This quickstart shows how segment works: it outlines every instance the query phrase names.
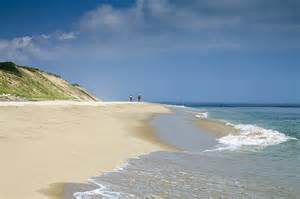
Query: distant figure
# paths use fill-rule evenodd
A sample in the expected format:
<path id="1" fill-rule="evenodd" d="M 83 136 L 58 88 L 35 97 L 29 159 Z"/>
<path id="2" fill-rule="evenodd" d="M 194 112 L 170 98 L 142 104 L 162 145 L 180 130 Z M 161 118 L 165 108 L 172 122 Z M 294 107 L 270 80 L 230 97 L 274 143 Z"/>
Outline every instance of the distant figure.
<path id="1" fill-rule="evenodd" d="M 137 98 L 139 103 L 141 100 L 141 95 L 137 95 L 139 96 Z"/>
<path id="2" fill-rule="evenodd" d="M 129 97 L 129 101 L 132 102 L 133 100 L 133 96 L 131 94 Z"/>

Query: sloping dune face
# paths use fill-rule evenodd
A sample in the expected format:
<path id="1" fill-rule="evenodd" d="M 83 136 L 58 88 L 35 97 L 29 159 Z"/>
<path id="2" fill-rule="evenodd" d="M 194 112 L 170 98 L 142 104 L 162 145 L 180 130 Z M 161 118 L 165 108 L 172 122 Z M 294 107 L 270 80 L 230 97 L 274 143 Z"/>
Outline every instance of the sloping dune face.
<path id="1" fill-rule="evenodd" d="M 5 100 L 66 100 L 89 101 L 97 101 L 99 100 L 77 84 L 73 85 L 68 82 L 57 75 L 48 73 L 40 70 L 36 68 L 29 67 L 19 66 L 11 62 L 0 62 L 0 99 Z"/>

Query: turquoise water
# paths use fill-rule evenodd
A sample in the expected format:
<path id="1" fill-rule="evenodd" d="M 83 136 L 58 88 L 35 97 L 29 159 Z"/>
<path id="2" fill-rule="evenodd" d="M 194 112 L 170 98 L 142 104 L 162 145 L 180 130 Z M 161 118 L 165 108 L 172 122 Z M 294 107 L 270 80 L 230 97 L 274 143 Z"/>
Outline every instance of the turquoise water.
<path id="1" fill-rule="evenodd" d="M 209 113 L 209 117 L 212 118 L 223 120 L 237 124 L 251 124 L 260 126 L 267 129 L 272 129 L 280 131 L 289 136 L 294 137 L 300 139 L 300 108 L 295 107 L 291 108 L 277 107 L 225 107 L 221 108 L 217 107 L 199 107 L 195 106 L 195 108 L 199 109 L 200 111 L 204 111 Z"/>
<path id="2" fill-rule="evenodd" d="M 277 157 L 291 161 L 296 166 L 300 165 L 300 141 L 299 143 L 300 135 L 300 108 L 266 107 L 229 107 L 225 108 L 211 107 L 196 107 L 199 111 L 203 111 L 208 113 L 208 118 L 211 118 L 220 120 L 224 120 L 236 125 L 251 125 L 259 127 L 266 130 L 271 131 L 266 133 L 268 136 L 272 131 L 276 131 L 282 135 L 282 137 L 289 137 L 286 141 L 284 140 L 279 143 L 272 143 L 263 149 L 256 151 L 258 155 L 261 153 L 272 156 Z"/>
<path id="3" fill-rule="evenodd" d="M 78 199 L 111 198 L 212 198 L 299 198 L 300 192 L 300 108 L 260 107 L 196 107 L 174 108 L 174 115 L 164 115 L 156 117 L 153 122 L 159 136 L 166 141 L 184 148 L 185 152 L 157 152 L 134 159 L 129 160 L 127 164 L 115 171 L 91 179 L 91 183 L 98 185 L 99 189 L 87 192 L 82 192 L 75 194 Z M 230 135 L 219 139 L 215 138 L 215 142 L 210 141 L 212 137 L 208 137 L 194 126 L 192 121 L 200 116 L 215 120 L 221 120 L 235 128 L 239 129 L 241 133 L 235 136 Z"/>
<path id="4" fill-rule="evenodd" d="M 253 125 L 268 130 L 267 135 L 275 131 L 279 132 L 283 137 L 287 136 L 289 138 L 279 143 L 273 143 L 264 147 L 254 146 L 254 145 L 247 148 L 248 149 L 254 148 L 256 150 L 250 151 L 252 150 L 246 151 L 241 149 L 233 151 L 228 155 L 246 159 L 253 160 L 258 164 L 251 170 L 256 170 L 257 173 L 263 172 L 266 176 L 265 179 L 268 178 L 281 185 L 280 187 L 290 188 L 291 195 L 287 198 L 299 198 L 300 176 L 300 141 L 299 143 L 300 135 L 300 108 L 296 107 L 194 107 L 201 111 L 208 112 L 208 118 L 224 120 L 236 125 Z"/>

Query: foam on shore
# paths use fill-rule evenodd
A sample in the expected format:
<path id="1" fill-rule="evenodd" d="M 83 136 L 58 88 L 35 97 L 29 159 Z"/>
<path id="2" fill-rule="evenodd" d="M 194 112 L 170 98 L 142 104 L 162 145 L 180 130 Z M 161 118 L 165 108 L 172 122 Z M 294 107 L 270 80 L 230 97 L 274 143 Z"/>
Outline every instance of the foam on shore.
<path id="1" fill-rule="evenodd" d="M 295 138 L 288 136 L 283 133 L 276 130 L 263 128 L 255 125 L 249 124 L 233 124 L 226 121 L 217 120 L 213 120 L 208 118 L 208 113 L 204 112 L 200 112 L 198 113 L 194 113 L 195 117 L 199 118 L 198 125 L 203 128 L 209 132 L 215 133 L 217 136 L 218 145 L 216 150 L 237 150 L 246 147 L 264 148 L 265 147 L 282 143 L 291 140 L 297 140 Z"/>
<path id="2" fill-rule="evenodd" d="M 91 190 L 79 192 L 75 192 L 73 195 L 74 198 L 79 199 L 92 199 L 95 197 L 101 196 L 102 197 L 108 199 L 126 198 L 130 198 L 134 196 L 126 194 L 119 192 L 113 191 L 109 191 L 109 187 L 102 184 L 98 183 L 96 179 L 97 177 L 94 178 L 90 178 L 88 181 L 90 184 L 95 185 L 98 187 L 98 188 Z M 127 162 L 122 165 L 118 167 L 117 167 L 111 171 L 107 172 L 104 172 L 102 175 L 108 174 L 114 172 L 121 172 L 125 170 L 129 165 L 129 163 Z M 131 158 L 134 159 L 139 159 L 139 157 L 135 157 L 137 158 Z"/>
<path id="3" fill-rule="evenodd" d="M 204 119 L 208 118 L 208 113 L 206 112 L 200 112 L 202 113 L 197 113 L 195 116 L 195 117 L 200 118 L 206 118 Z"/>
<path id="4" fill-rule="evenodd" d="M 242 147 L 259 147 L 263 148 L 269 146 L 279 144 L 290 140 L 294 140 L 297 138 L 293 138 L 286 135 L 285 134 L 275 130 L 270 129 L 266 129 L 255 125 L 245 124 L 239 124 L 235 125 L 230 123 L 225 124 L 233 127 L 239 131 L 239 135 L 232 135 L 230 134 L 226 136 L 219 138 L 218 141 L 222 146 L 219 147 L 220 150 L 225 149 L 230 150 L 234 150 L 239 149 Z"/>

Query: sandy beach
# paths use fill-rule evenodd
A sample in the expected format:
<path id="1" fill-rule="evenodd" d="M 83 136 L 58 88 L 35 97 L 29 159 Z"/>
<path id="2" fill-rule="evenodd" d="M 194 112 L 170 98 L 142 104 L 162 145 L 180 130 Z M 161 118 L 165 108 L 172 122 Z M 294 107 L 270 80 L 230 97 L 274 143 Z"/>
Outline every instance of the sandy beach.
<path id="1" fill-rule="evenodd" d="M 235 135 L 239 134 L 238 130 L 232 127 L 233 126 L 226 125 L 226 123 L 225 122 L 208 119 L 203 118 L 199 119 L 197 118 L 195 121 L 196 125 L 205 132 L 208 132 L 218 138 L 229 135 L 229 134 L 234 135 Z"/>
<path id="2" fill-rule="evenodd" d="M 154 129 L 146 122 L 155 114 L 170 112 L 163 106 L 155 104 L 104 103 L 100 102 L 95 103 L 63 102 L 20 102 L 16 103 L 0 102 L 0 154 L 2 158 L 0 169 L 0 198 L 13 199 L 21 199 L 61 198 L 65 183 L 85 183 L 89 177 L 98 175 L 105 171 L 111 170 L 124 162 L 131 157 L 159 150 L 171 150 L 172 148 L 160 142 L 153 133 Z"/>

